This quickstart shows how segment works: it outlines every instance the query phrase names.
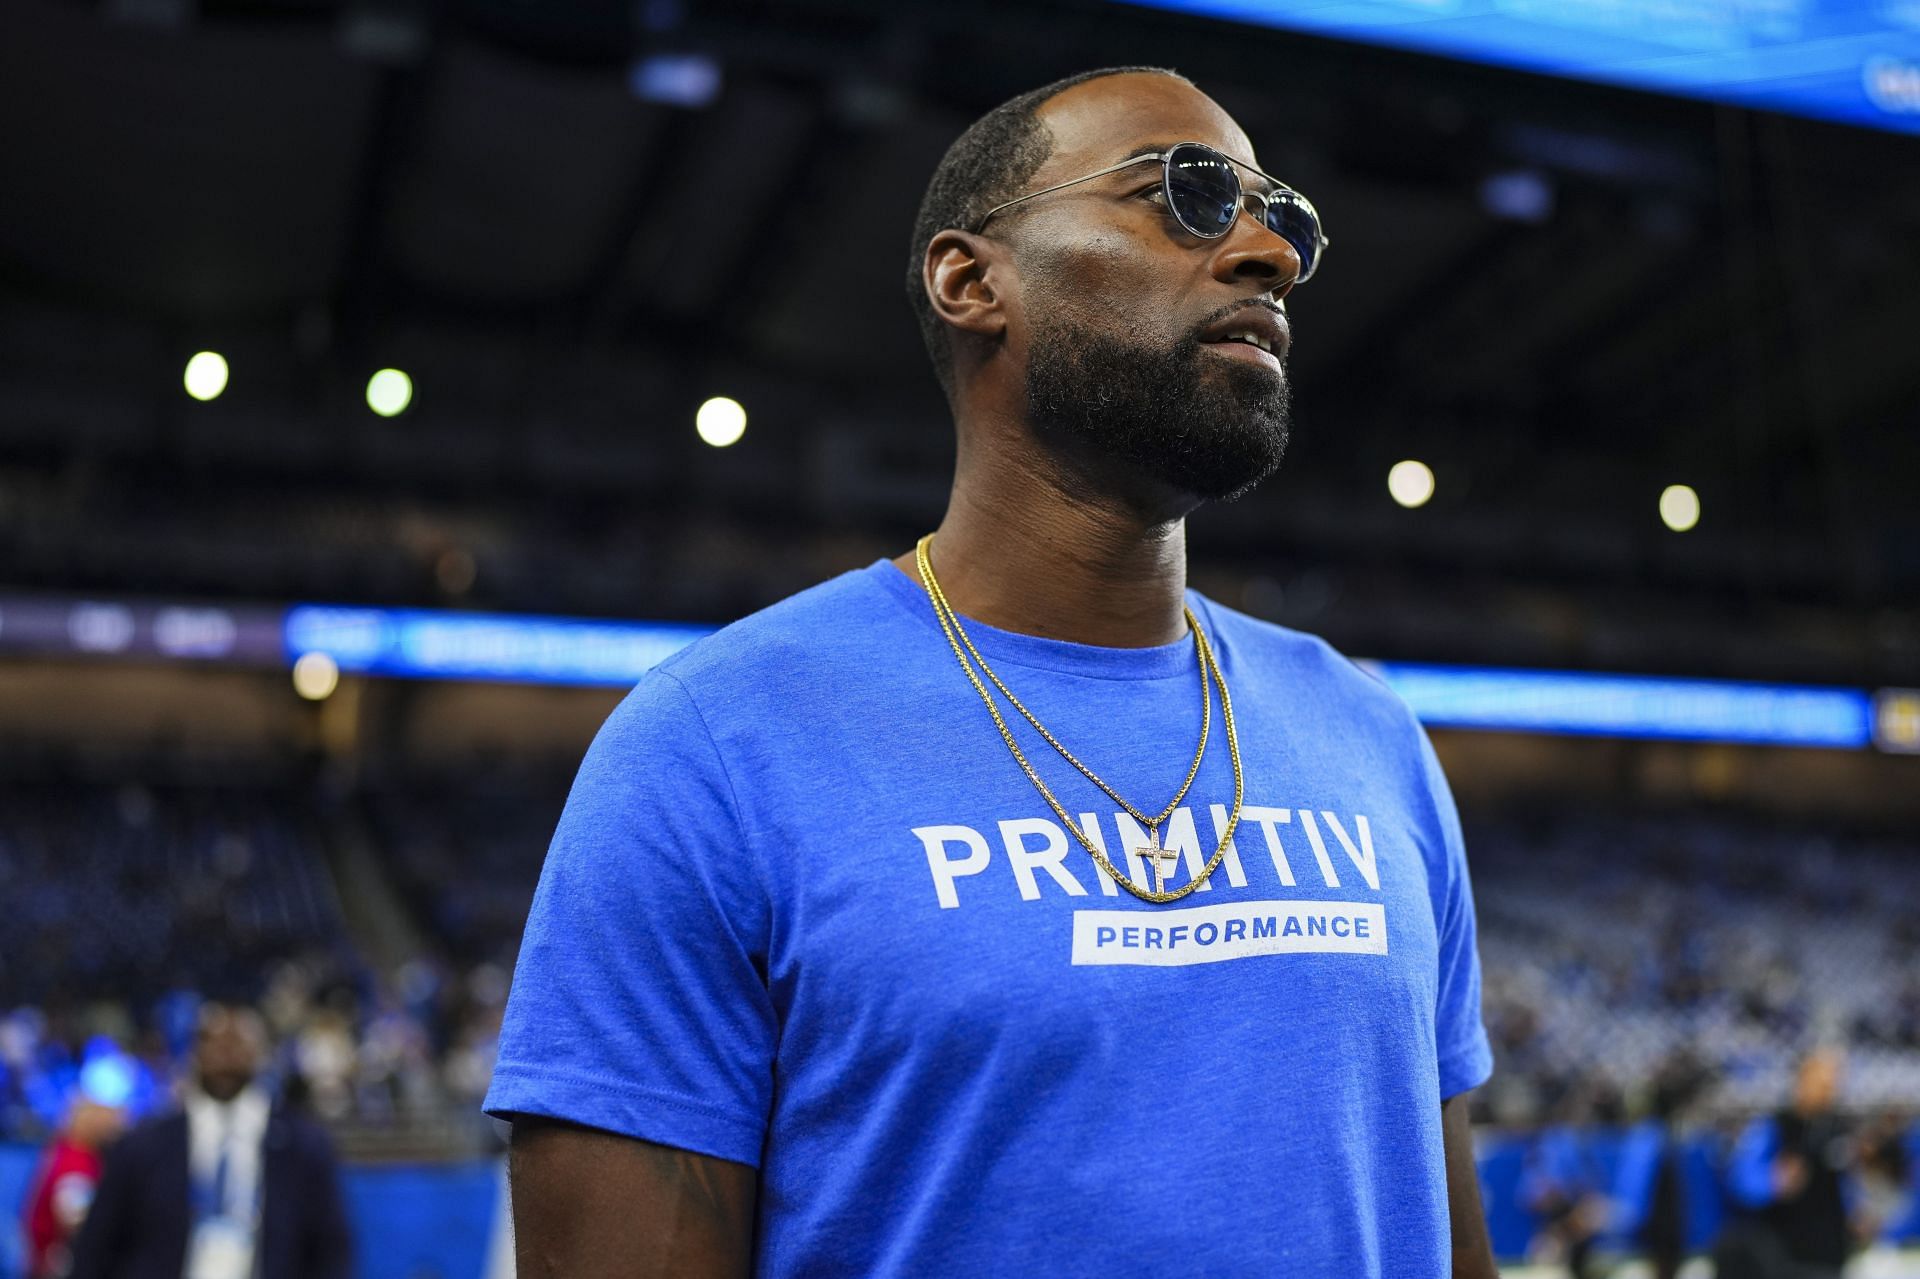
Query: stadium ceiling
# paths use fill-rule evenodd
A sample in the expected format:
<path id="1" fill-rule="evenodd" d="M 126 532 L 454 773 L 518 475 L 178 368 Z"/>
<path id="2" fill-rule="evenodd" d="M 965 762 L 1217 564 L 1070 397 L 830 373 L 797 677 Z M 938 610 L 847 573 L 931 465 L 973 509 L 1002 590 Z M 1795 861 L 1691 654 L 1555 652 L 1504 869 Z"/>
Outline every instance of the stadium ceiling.
<path id="1" fill-rule="evenodd" d="M 11 177 L 0 205 L 0 585 L 495 606 L 552 612 L 716 619 L 895 546 L 938 513 L 949 449 L 944 414 L 902 294 L 908 225 L 932 165 L 968 119 L 1019 90 L 1088 66 L 1149 61 L 1187 71 L 1241 119 L 1270 169 L 1312 195 L 1336 240 L 1323 273 L 1294 297 L 1297 444 L 1279 483 L 1195 522 L 1203 587 L 1380 656 L 1894 683 L 1920 682 L 1920 357 L 1920 144 L 1913 139 L 1107 4 L 644 3 L 19 0 L 0 19 L 0 143 Z M 716 453 L 692 437 L 693 406 L 716 392 L 737 396 L 754 416 L 744 444 Z M 412 372 L 418 399 L 403 419 L 371 419 L 358 399 L 368 371 L 391 363 Z M 184 402 L 178 370 L 202 346 L 228 354 L 234 383 L 214 405 Z M 1412 513 L 1387 500 L 1385 473 L 1401 457 L 1426 459 L 1439 479 L 1433 503 Z M 1700 489 L 1702 526 L 1681 537 L 1657 524 L 1655 497 L 1676 480 Z M 451 550 L 479 561 L 471 591 L 437 570 Z M 720 77 L 706 106 L 659 100 L 699 92 L 704 66 Z"/>

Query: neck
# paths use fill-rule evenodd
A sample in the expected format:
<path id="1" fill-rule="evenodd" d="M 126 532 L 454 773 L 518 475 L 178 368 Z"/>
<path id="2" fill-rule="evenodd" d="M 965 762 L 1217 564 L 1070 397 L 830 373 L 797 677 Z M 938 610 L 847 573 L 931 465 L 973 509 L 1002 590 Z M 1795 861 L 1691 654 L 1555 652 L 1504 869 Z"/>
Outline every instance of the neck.
<path id="1" fill-rule="evenodd" d="M 1050 458 L 1031 454 L 995 464 L 973 454 L 964 444 L 949 507 L 936 533 L 930 559 L 941 586 L 957 613 L 1000 629 L 1047 638 L 1108 647 L 1149 647 L 1175 642 L 1188 633 L 1183 611 L 1186 580 L 1185 503 L 1145 498 Z M 912 553 L 894 561 L 910 576 L 918 577 Z"/>

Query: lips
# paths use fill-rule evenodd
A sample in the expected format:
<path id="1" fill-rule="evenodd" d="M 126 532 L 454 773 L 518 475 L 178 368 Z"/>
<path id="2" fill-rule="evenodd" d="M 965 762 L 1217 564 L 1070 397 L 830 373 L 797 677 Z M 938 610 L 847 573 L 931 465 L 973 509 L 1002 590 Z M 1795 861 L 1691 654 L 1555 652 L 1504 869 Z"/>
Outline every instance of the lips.
<path id="1" fill-rule="evenodd" d="M 1282 359 L 1290 343 L 1290 334 L 1284 314 L 1263 304 L 1255 303 L 1244 306 L 1211 325 L 1201 335 L 1201 342 L 1223 356 L 1244 362 L 1255 363 L 1276 371 L 1282 368 Z"/>
<path id="2" fill-rule="evenodd" d="M 1279 357 L 1255 345 L 1239 341 L 1217 341 L 1202 344 L 1222 357 L 1242 362 L 1252 363 L 1277 372 L 1284 369 Z"/>

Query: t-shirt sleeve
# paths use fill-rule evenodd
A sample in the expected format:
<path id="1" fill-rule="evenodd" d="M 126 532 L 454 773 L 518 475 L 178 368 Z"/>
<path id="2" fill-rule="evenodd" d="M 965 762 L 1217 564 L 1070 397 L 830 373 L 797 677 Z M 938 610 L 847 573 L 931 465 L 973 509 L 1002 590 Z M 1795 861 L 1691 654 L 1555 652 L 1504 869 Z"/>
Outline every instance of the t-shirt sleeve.
<path id="1" fill-rule="evenodd" d="M 484 1108 L 497 1117 L 538 1114 L 758 1166 L 771 1096 L 776 1019 L 764 979 L 768 897 L 742 830 L 724 763 L 691 696 L 672 674 L 656 670 L 629 694 L 601 729 L 581 766 L 547 855 L 529 915 L 501 1031 L 498 1059 Z"/>
<path id="2" fill-rule="evenodd" d="M 1438 977 L 1436 1019 L 1436 1044 L 1442 1100 L 1482 1085 L 1491 1076 L 1493 1065 L 1491 1047 L 1482 1020 L 1481 981 L 1475 909 L 1459 816 L 1447 781 L 1425 732 L 1417 729 L 1427 789 L 1441 841 L 1442 863 L 1430 880 L 1438 939 Z"/>

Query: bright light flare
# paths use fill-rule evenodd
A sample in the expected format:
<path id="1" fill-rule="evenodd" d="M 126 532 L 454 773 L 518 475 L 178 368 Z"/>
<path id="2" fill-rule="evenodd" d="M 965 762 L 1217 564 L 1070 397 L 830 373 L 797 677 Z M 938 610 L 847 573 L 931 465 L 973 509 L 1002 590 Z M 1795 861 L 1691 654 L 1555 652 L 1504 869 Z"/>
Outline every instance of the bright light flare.
<path id="1" fill-rule="evenodd" d="M 1397 463 L 1389 470 L 1388 489 L 1394 501 L 1405 508 L 1417 508 L 1430 500 L 1435 490 L 1435 479 L 1432 471 L 1425 463 L 1408 458 Z"/>
<path id="2" fill-rule="evenodd" d="M 413 391 L 411 379 L 406 373 L 397 369 L 381 369 L 371 377 L 366 387 L 366 398 L 369 408 L 382 417 L 393 417 L 404 411 L 410 403 Z"/>
<path id="3" fill-rule="evenodd" d="M 218 352 L 202 351 L 192 356 L 185 367 L 183 382 L 186 391 L 195 400 L 207 402 L 217 398 L 225 389 L 229 380 L 229 367 L 227 361 Z"/>
<path id="4" fill-rule="evenodd" d="M 722 448 L 733 445 L 741 439 L 746 428 L 747 417 L 743 405 L 729 397 L 713 397 L 701 405 L 696 416 L 696 430 L 703 441 L 713 447 Z"/>
<path id="5" fill-rule="evenodd" d="M 1690 486 L 1677 484 L 1666 487 L 1659 498 L 1659 513 L 1665 526 L 1674 532 L 1685 532 L 1695 527 L 1700 520 L 1701 506 L 1698 495 Z"/>
<path id="6" fill-rule="evenodd" d="M 336 661 L 325 652 L 313 651 L 304 654 L 296 660 L 292 670 L 293 686 L 300 697 L 311 701 L 321 701 L 330 696 L 338 687 L 339 673 Z"/>

